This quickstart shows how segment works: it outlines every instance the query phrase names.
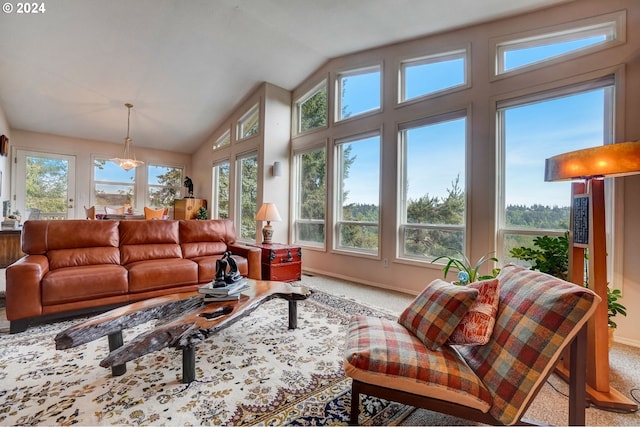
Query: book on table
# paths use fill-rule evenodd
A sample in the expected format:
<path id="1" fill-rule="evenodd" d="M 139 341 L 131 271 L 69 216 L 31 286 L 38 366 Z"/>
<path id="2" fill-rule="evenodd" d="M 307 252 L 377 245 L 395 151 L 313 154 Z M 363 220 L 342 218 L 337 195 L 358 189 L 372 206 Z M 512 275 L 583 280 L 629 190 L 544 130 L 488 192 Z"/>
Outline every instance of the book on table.
<path id="1" fill-rule="evenodd" d="M 214 302 L 231 301 L 235 301 L 240 299 L 243 291 L 250 287 L 246 284 L 231 293 L 225 294 L 203 294 L 204 302 Z"/>
<path id="2" fill-rule="evenodd" d="M 199 287 L 198 292 L 207 296 L 226 296 L 238 292 L 241 288 L 244 289 L 248 286 L 248 280 L 244 278 L 236 282 L 228 284 L 222 287 L 214 287 L 214 282 L 207 283 L 207 284 Z"/>

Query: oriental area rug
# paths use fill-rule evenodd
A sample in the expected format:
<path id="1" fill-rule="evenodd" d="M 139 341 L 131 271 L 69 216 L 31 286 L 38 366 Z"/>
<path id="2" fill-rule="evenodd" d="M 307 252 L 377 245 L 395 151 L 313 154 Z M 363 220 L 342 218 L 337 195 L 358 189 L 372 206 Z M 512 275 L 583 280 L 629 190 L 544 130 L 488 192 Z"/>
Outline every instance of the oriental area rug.
<path id="1" fill-rule="evenodd" d="M 196 380 L 189 384 L 182 384 L 182 352 L 171 348 L 143 356 L 127 364 L 127 373 L 113 378 L 110 369 L 100 368 L 99 363 L 109 352 L 106 337 L 69 350 L 55 350 L 54 336 L 83 319 L 76 319 L 30 327 L 25 333 L 0 335 L 0 425 L 334 425 L 347 425 L 350 408 L 350 379 L 346 378 L 341 365 L 347 324 L 352 314 L 387 315 L 352 301 L 316 291 L 308 300 L 298 302 L 298 329 L 288 330 L 288 305 L 285 300 L 275 299 L 263 304 L 251 314 L 196 346 Z M 375 398 L 363 397 L 360 421 L 363 425 L 398 425 L 413 411 L 412 407 Z M 124 341 L 152 327 L 151 322 L 124 332 Z"/>

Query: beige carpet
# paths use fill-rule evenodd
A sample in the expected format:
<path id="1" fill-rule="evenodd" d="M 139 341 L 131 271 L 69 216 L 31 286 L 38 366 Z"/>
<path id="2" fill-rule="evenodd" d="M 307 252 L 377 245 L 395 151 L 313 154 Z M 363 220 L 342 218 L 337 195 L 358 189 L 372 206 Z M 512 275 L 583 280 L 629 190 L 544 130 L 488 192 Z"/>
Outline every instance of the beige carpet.
<path id="1" fill-rule="evenodd" d="M 376 289 L 366 286 L 349 282 L 318 276 L 305 275 L 301 281 L 314 288 L 336 295 L 357 301 L 396 315 L 412 300 L 413 296 L 398 292 Z M 640 348 L 615 343 L 610 353 L 611 381 L 613 387 L 631 399 L 640 397 Z M 568 400 L 566 396 L 568 388 L 565 382 L 553 375 L 532 404 L 526 414 L 526 418 L 547 424 L 558 425 L 566 425 L 567 421 Z M 590 407 L 586 411 L 587 425 L 622 425 L 635 426 L 640 425 L 640 413 L 617 413 Z M 467 421 L 419 409 L 403 421 L 402 425 L 470 425 Z M 4 309 L 0 309 L 0 334 L 6 334 L 8 330 Z M 4 290 L 4 274 L 2 274 L 2 286 L 0 290 Z"/>

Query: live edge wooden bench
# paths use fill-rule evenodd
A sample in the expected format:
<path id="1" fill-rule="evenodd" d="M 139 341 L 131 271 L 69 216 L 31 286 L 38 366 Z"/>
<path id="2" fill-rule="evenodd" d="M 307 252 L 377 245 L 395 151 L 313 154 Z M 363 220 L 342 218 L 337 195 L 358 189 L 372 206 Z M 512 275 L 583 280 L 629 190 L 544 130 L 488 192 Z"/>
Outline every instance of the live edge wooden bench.
<path id="1" fill-rule="evenodd" d="M 143 355 L 168 347 L 182 349 L 183 357 L 183 383 L 191 383 L 195 378 L 195 346 L 220 330 L 225 328 L 252 312 L 261 304 L 274 298 L 281 298 L 289 301 L 289 329 L 297 328 L 297 301 L 306 299 L 312 292 L 306 287 L 295 287 L 283 282 L 249 280 L 249 289 L 245 290 L 238 301 L 212 302 L 205 303 L 198 292 L 179 293 L 145 300 L 117 308 L 99 315 L 61 332 L 55 338 L 56 350 L 72 348 L 108 335 L 109 355 L 99 363 L 101 367 L 112 367 L 112 375 L 116 376 L 123 375 L 126 371 L 126 363 Z M 122 331 L 157 318 L 158 322 L 151 330 L 137 336 L 131 341 L 124 345 Z"/>

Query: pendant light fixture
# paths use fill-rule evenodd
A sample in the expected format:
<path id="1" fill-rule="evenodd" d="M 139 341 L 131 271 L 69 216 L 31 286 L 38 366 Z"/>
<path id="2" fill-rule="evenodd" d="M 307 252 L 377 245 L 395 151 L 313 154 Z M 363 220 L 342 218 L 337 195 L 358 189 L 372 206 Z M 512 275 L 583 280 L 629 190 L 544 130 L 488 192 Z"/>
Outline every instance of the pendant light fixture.
<path id="1" fill-rule="evenodd" d="M 136 160 L 134 151 L 132 145 L 132 139 L 129 135 L 130 127 L 130 115 L 131 109 L 133 105 L 129 103 L 126 103 L 125 106 L 128 110 L 127 133 L 124 139 L 124 151 L 123 158 L 116 158 L 108 159 L 112 162 L 116 164 L 126 171 L 128 171 L 144 164 L 144 162 Z"/>

